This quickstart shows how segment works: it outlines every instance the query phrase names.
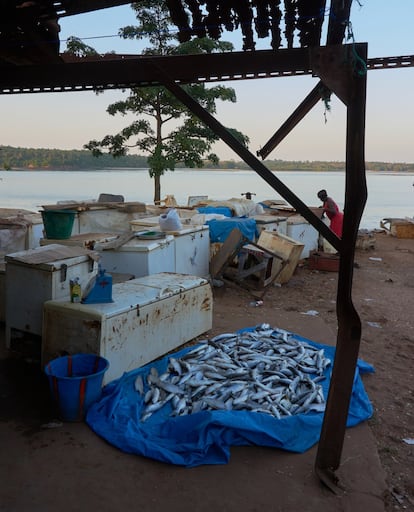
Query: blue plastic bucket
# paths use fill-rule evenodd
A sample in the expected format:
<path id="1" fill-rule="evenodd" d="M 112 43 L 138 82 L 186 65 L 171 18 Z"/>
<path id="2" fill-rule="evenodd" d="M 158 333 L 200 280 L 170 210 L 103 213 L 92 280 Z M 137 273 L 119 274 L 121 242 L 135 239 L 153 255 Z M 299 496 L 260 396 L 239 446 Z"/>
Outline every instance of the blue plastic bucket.
<path id="1" fill-rule="evenodd" d="M 89 406 L 100 398 L 102 390 L 102 385 L 104 374 L 109 367 L 109 363 L 105 358 L 92 354 L 78 354 L 60 357 L 51 361 L 45 366 L 44 370 L 48 378 L 52 397 L 57 404 L 60 416 L 63 421 L 83 421 Z"/>

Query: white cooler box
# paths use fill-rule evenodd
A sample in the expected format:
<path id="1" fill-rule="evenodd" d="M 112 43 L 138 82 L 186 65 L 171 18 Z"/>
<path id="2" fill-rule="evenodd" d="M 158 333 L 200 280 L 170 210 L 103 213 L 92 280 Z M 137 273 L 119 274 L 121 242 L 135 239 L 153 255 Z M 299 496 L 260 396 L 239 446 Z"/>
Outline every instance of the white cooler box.
<path id="1" fill-rule="evenodd" d="M 114 285 L 112 291 L 113 303 L 95 304 L 82 304 L 65 301 L 49 301 L 44 304 L 42 351 L 42 364 L 63 354 L 92 353 L 105 357 L 111 363 L 104 377 L 104 384 L 120 377 L 123 373 L 142 366 L 202 334 L 212 328 L 212 312 L 213 302 L 211 288 L 207 280 L 193 276 L 177 274 L 161 273 L 128 281 Z"/>
<path id="2" fill-rule="evenodd" d="M 174 237 L 168 234 L 165 238 L 152 240 L 142 240 L 135 238 L 116 249 L 104 250 L 100 250 L 99 243 L 95 244 L 95 248 L 100 254 L 100 263 L 107 273 L 126 273 L 134 275 L 136 278 L 162 272 L 175 272 L 175 258 Z"/>
<path id="3" fill-rule="evenodd" d="M 69 247 L 55 244 L 46 246 L 10 254 L 5 256 L 5 285 L 6 307 L 5 317 L 6 329 L 6 346 L 10 348 L 11 330 L 13 329 L 37 335 L 42 335 L 42 323 L 43 303 L 48 300 L 64 298 L 70 300 L 70 280 L 78 278 L 83 288 L 97 272 L 96 253 L 80 247 Z"/>

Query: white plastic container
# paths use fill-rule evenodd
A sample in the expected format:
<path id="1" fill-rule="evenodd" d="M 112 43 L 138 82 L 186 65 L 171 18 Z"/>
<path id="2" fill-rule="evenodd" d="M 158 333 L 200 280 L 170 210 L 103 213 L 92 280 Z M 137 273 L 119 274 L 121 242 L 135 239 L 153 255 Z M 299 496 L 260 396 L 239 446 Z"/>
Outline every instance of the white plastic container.
<path id="1" fill-rule="evenodd" d="M 119 273 L 126 273 L 134 275 L 137 278 L 161 272 L 175 272 L 175 256 L 174 237 L 166 234 L 165 238 L 152 240 L 142 240 L 135 238 L 116 249 L 104 250 L 100 250 L 99 244 L 95 244 L 95 249 L 99 252 L 101 265 L 110 275 L 112 272 Z"/>
<path id="2" fill-rule="evenodd" d="M 70 354 L 79 353 L 93 353 L 106 358 L 110 363 L 109 369 L 105 374 L 104 383 L 120 377 L 125 372 L 140 367 L 191 340 L 212 328 L 212 295 L 211 288 L 207 280 L 194 276 L 164 273 L 148 276 L 113 285 L 112 293 L 113 303 L 99 304 L 75 304 L 68 301 L 49 301 L 44 304 L 44 312 L 42 348 L 42 364 L 66 352 Z"/>
<path id="3" fill-rule="evenodd" d="M 48 300 L 55 299 L 70 299 L 70 281 L 78 277 L 82 289 L 97 272 L 96 253 L 79 247 L 68 247 L 56 244 L 10 254 L 5 257 L 6 266 L 5 281 L 6 310 L 5 314 L 6 334 L 6 346 L 10 347 L 12 329 L 42 336 L 42 317 L 43 303 Z"/>

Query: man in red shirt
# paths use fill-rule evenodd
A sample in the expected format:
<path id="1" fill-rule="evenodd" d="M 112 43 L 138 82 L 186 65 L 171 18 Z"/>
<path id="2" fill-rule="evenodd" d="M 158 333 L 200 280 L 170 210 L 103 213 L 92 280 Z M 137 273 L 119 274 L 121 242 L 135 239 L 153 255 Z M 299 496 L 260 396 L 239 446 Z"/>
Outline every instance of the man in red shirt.
<path id="1" fill-rule="evenodd" d="M 324 212 L 330 220 L 330 228 L 340 239 L 342 236 L 343 218 L 343 214 L 340 210 L 338 206 L 333 199 L 328 196 L 326 190 L 322 189 L 317 194 L 318 198 L 323 202 L 323 210 Z"/>

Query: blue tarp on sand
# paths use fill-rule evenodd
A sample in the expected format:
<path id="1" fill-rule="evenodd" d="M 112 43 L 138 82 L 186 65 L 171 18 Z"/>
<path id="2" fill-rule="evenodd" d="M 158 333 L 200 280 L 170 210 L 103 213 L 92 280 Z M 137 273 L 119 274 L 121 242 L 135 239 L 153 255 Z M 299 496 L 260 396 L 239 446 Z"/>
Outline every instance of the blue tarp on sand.
<path id="1" fill-rule="evenodd" d="M 135 381 L 138 375 L 142 375 L 144 383 L 151 367 L 155 367 L 161 373 L 166 371 L 170 355 L 143 367 L 126 373 L 119 379 L 108 384 L 103 390 L 102 398 L 91 406 L 87 414 L 86 422 L 97 434 L 124 452 L 137 454 L 160 461 L 188 467 L 193 467 L 205 464 L 223 464 L 229 462 L 231 446 L 254 445 L 272 447 L 294 452 L 302 453 L 318 442 L 323 420 L 323 412 L 312 412 L 279 418 L 258 412 L 242 411 L 203 411 L 190 415 L 174 417 L 170 416 L 171 407 L 169 403 L 151 416 L 143 423 L 140 418 L 144 406 L 142 397 L 135 389 Z M 371 417 L 373 409 L 365 390 L 360 375 L 364 373 L 373 373 L 374 367 L 358 359 L 347 422 L 347 427 L 351 427 Z M 320 344 L 294 334 L 293 339 L 324 349 L 325 355 L 333 362 L 336 348 Z M 326 379 L 321 382 L 326 400 L 330 381 L 332 365 L 325 370 Z M 174 353 L 174 357 L 178 358 L 195 346 Z"/>

